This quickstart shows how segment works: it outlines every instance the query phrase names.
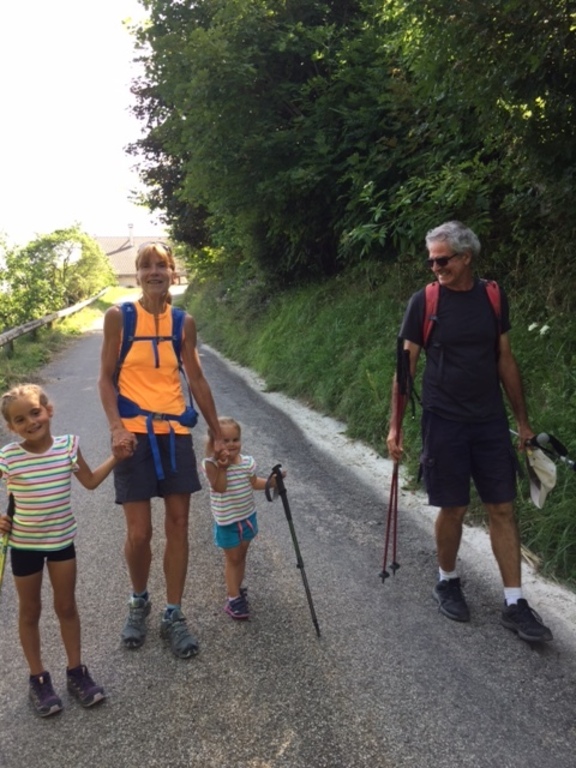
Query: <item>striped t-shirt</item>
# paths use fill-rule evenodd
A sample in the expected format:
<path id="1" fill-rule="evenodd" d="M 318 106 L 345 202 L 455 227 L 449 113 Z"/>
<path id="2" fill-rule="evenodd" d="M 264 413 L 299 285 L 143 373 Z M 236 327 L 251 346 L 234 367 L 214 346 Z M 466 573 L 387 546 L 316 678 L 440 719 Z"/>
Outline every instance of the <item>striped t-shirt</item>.
<path id="1" fill-rule="evenodd" d="M 255 504 L 251 479 L 256 473 L 256 462 L 252 456 L 239 455 L 240 460 L 238 464 L 230 464 L 227 470 L 227 490 L 223 493 L 219 493 L 210 488 L 210 498 L 212 514 L 217 525 L 227 525 L 241 521 L 251 516 L 255 510 Z M 207 463 L 217 464 L 211 459 L 206 457 L 203 461 L 204 472 Z"/>
<path id="2" fill-rule="evenodd" d="M 77 470 L 77 457 L 79 438 L 73 435 L 53 437 L 53 444 L 49 450 L 41 454 L 27 452 L 16 441 L 4 446 L 0 451 L 0 471 L 7 483 L 7 490 L 14 495 L 15 509 L 9 543 L 14 549 L 45 550 L 58 550 L 71 545 L 78 526 L 71 510 L 71 474 Z"/>

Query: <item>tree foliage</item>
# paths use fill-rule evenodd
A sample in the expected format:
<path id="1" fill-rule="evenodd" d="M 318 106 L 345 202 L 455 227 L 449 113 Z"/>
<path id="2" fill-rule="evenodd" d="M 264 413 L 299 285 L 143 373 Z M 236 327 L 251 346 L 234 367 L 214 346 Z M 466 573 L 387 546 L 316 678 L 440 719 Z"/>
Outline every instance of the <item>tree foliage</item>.
<path id="1" fill-rule="evenodd" d="M 4 246 L 4 267 L 0 272 L 3 288 L 0 298 L 0 317 L 3 328 L 10 328 L 79 302 L 97 293 L 103 288 L 115 283 L 115 277 L 108 260 L 96 241 L 75 227 L 40 236 L 22 248 L 10 248 Z"/>
<path id="2" fill-rule="evenodd" d="M 499 278 L 512 274 L 520 284 L 537 278 L 540 262 L 554 251 L 563 267 L 564 284 L 547 290 L 547 300 L 566 307 L 571 303 L 564 282 L 575 283 L 576 268 L 564 269 L 576 228 L 573 183 L 576 158 L 576 10 L 567 0 L 507 0 L 478 3 L 473 0 L 283 0 L 143 0 L 151 19 L 137 31 L 137 43 L 145 68 L 143 78 L 134 85 L 138 114 L 145 126 L 143 138 L 132 146 L 149 191 L 148 203 L 164 213 L 175 237 L 196 249 L 211 246 L 237 263 L 247 262 L 281 284 L 325 276 L 358 265 L 378 264 L 387 259 L 418 260 L 426 229 L 448 218 L 461 218 L 477 229 L 488 253 L 486 269 Z"/>

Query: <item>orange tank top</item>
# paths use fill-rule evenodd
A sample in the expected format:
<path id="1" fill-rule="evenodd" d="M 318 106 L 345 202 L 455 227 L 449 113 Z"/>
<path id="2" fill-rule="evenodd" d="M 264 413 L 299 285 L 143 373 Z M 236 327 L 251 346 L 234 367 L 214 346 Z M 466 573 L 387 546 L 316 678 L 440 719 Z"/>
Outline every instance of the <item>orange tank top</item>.
<path id="1" fill-rule="evenodd" d="M 159 366 L 156 366 L 153 344 L 151 340 L 141 340 L 135 339 L 121 368 L 118 384 L 120 393 L 135 402 L 142 408 L 151 411 L 181 415 L 187 406 L 182 391 L 177 358 L 170 338 L 172 331 L 172 314 L 170 306 L 157 318 L 142 307 L 139 302 L 135 302 L 136 314 L 135 336 L 168 337 L 157 343 Z M 153 420 L 153 429 L 156 434 L 170 433 L 169 423 L 177 434 L 189 434 L 189 429 L 176 422 Z M 147 433 L 146 416 L 137 416 L 132 418 L 121 418 L 125 428 L 134 433 Z"/>

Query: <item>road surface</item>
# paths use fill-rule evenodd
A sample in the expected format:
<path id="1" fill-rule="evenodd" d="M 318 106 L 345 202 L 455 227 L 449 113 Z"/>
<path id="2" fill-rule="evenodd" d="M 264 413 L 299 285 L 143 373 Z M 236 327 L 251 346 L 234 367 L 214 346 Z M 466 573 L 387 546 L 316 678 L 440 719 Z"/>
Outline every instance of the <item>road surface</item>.
<path id="1" fill-rule="evenodd" d="M 138 651 L 123 650 L 119 640 L 130 590 L 122 556 L 124 528 L 121 510 L 114 505 L 111 477 L 92 494 L 75 483 L 74 500 L 78 520 L 79 596 L 85 662 L 109 695 L 105 704 L 84 711 L 65 692 L 65 660 L 46 582 L 41 626 L 45 662 L 66 705 L 63 713 L 43 721 L 34 715 L 27 699 L 27 669 L 17 639 L 17 605 L 9 572 L 0 601 L 0 767 L 10 768 L 304 768 L 573 768 L 576 764 L 575 704 L 576 652 L 574 595 L 532 578 L 527 594 L 554 630 L 555 642 L 544 648 L 528 646 L 499 625 L 502 594 L 494 563 L 486 547 L 463 544 L 461 567 L 473 618 L 467 625 L 442 618 L 431 596 L 436 567 L 430 515 L 402 493 L 399 536 L 400 571 L 383 585 L 380 580 L 387 488 L 376 468 L 389 464 L 353 446 L 328 425 L 319 440 L 319 416 L 248 385 L 244 376 L 204 346 L 201 357 L 221 415 L 231 415 L 243 423 L 244 450 L 255 455 L 262 475 L 279 461 L 287 472 L 286 488 L 322 635 L 316 638 L 282 505 L 258 496 L 260 534 L 249 553 L 247 580 L 253 615 L 249 622 L 233 622 L 222 610 L 225 596 L 221 554 L 213 545 L 207 491 L 194 495 L 190 529 L 191 559 L 183 608 L 202 645 L 199 656 L 187 662 L 173 658 L 158 636 L 159 618 L 163 602 L 161 566 L 163 535 L 161 505 L 155 507 L 151 591 L 153 606 L 147 643 Z M 79 433 L 83 452 L 93 466 L 108 454 L 109 439 L 96 384 L 101 332 L 97 329 L 82 336 L 40 373 L 55 406 L 54 433 Z M 205 430 L 201 423 L 194 431 L 196 450 L 202 456 Z M 466 539 L 476 539 L 485 535 L 467 531 Z"/>

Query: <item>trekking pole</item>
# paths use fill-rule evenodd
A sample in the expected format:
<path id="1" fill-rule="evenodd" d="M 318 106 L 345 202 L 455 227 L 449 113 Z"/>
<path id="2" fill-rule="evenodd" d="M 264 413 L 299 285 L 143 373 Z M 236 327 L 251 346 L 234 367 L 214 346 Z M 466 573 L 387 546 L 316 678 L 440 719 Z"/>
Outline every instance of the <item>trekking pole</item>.
<path id="1" fill-rule="evenodd" d="M 309 587 L 301 554 L 296 535 L 291 512 L 287 497 L 287 493 L 284 482 L 281 470 L 281 463 L 274 466 L 266 484 L 265 493 L 267 500 L 271 502 L 274 500 L 274 496 L 271 492 L 271 488 L 276 491 L 281 498 L 289 528 L 297 560 L 297 568 L 300 570 L 312 619 L 318 638 L 321 636 L 319 625 L 313 603 L 311 592 Z M 272 484 L 273 477 L 275 480 L 275 488 Z"/>
<path id="2" fill-rule="evenodd" d="M 380 576 L 383 582 L 391 575 L 387 569 L 389 544 L 392 537 L 392 560 L 388 566 L 393 576 L 400 567 L 397 561 L 397 537 L 398 503 L 399 461 L 394 460 L 387 515 L 383 564 Z M 394 419 L 396 434 L 400 434 L 404 414 L 409 395 L 411 378 L 410 373 L 410 360 L 409 351 L 403 348 L 403 340 L 398 337 L 397 345 L 396 386 L 395 393 L 396 401 Z"/>
<path id="3" fill-rule="evenodd" d="M 550 434 L 546 433 L 540 433 L 529 442 L 536 447 L 538 447 L 553 458 L 557 458 L 571 469 L 576 472 L 576 462 L 569 458 L 567 449 L 557 438 Z M 549 447 L 547 446 L 552 446 L 553 452 Z"/>

